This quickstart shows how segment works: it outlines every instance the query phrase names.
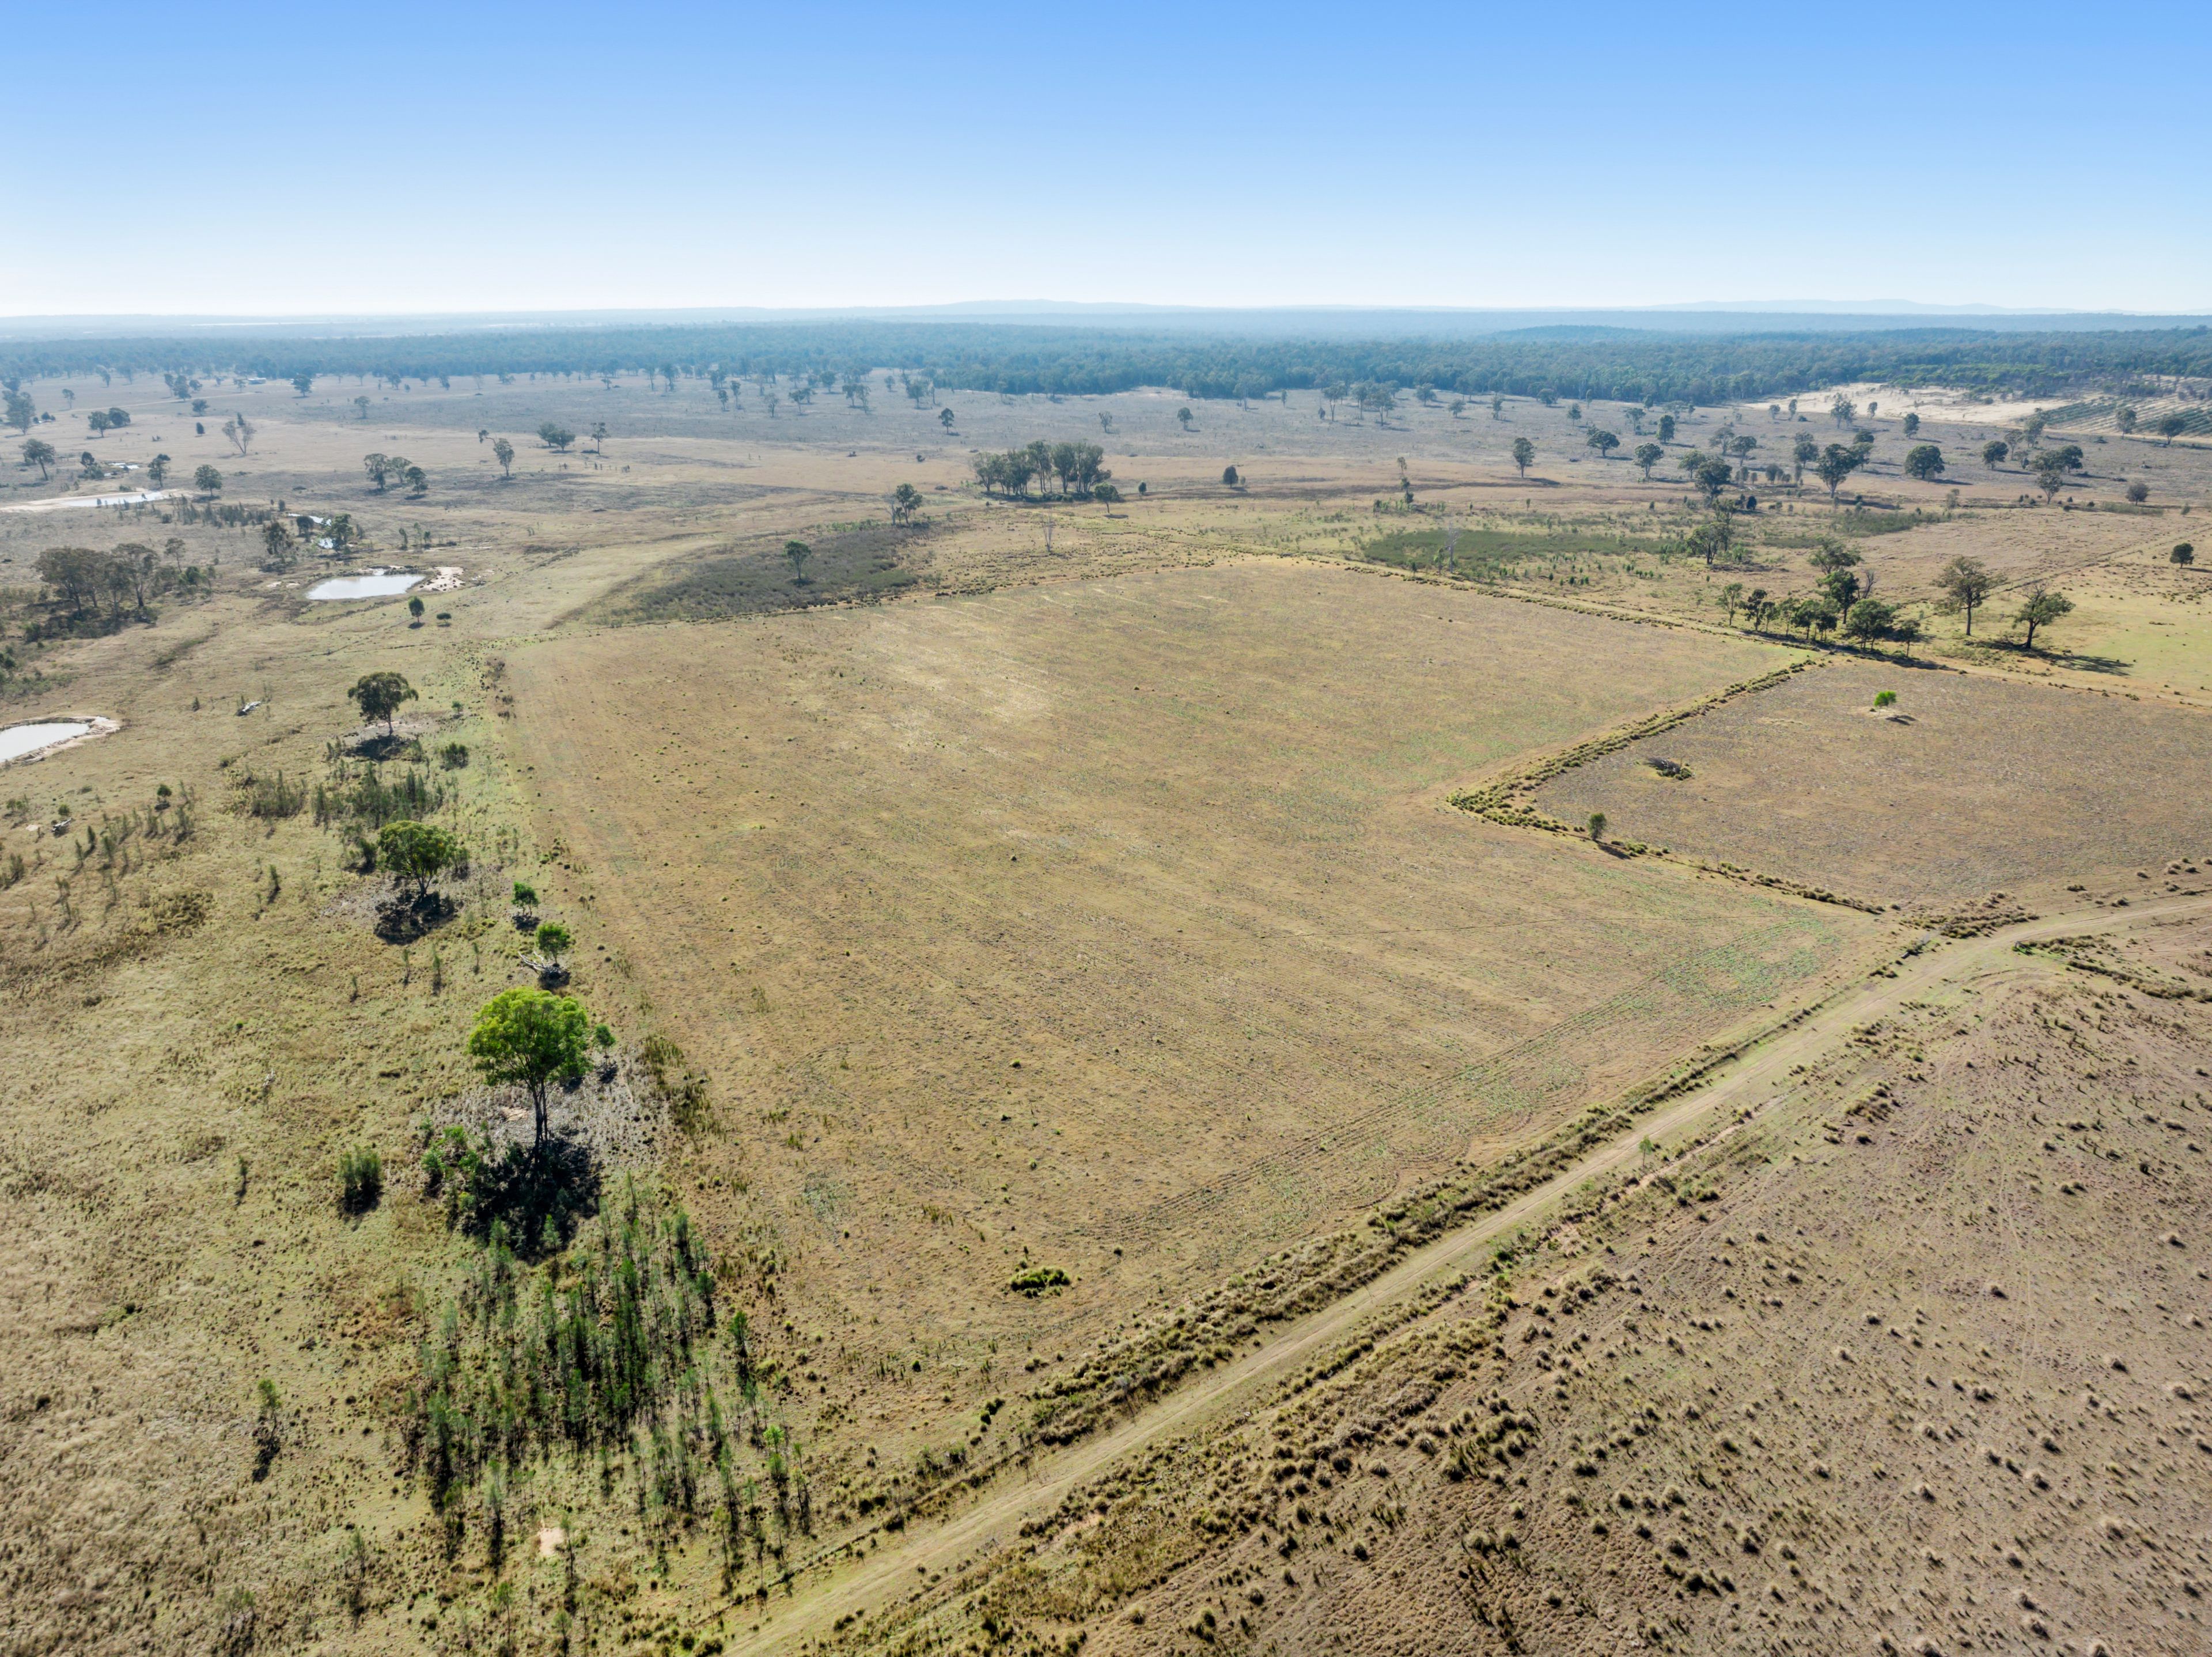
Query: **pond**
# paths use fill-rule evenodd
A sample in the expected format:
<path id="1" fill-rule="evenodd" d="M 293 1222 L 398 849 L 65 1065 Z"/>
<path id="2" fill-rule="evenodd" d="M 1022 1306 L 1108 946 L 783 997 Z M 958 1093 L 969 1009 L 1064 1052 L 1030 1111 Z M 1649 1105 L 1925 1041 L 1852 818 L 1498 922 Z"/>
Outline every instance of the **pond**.
<path id="1" fill-rule="evenodd" d="M 15 760 L 88 734 L 94 728 L 91 720 L 37 722 L 20 725 L 0 730 L 0 765 Z"/>
<path id="2" fill-rule="evenodd" d="M 125 493 L 52 498 L 0 507 L 0 512 L 40 512 L 84 508 L 116 507 L 146 504 L 167 498 L 175 491 L 143 490 Z"/>
<path id="3" fill-rule="evenodd" d="M 309 589 L 306 596 L 312 600 L 337 600 L 388 596 L 405 593 L 425 579 L 418 573 L 388 573 L 379 568 L 365 575 L 335 577 L 323 581 Z"/>

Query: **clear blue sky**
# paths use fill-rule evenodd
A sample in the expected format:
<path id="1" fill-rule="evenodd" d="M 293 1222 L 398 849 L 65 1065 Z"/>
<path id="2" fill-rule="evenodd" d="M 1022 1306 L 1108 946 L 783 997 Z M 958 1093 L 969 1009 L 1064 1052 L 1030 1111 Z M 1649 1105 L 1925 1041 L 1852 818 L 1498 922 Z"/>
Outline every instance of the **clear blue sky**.
<path id="1" fill-rule="evenodd" d="M 2212 214 L 2199 86 L 2212 56 L 2212 4 L 1757 3 L 1734 6 L 916 5 L 174 4 L 23 8 L 0 35 L 12 151 L 0 168 L 0 313 L 315 313 L 672 306 L 890 304 L 1027 297 L 1199 304 L 1607 305 L 1759 298 L 1890 299 L 2137 310 L 2212 310 Z"/>

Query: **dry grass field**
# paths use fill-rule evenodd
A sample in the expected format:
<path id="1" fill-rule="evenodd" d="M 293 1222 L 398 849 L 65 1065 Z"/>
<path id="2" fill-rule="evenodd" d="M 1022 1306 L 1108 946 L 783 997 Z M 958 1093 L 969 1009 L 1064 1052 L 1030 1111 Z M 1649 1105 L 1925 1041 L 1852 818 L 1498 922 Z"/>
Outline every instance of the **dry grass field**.
<path id="1" fill-rule="evenodd" d="M 541 834 L 562 838 L 577 886 L 684 1045 L 724 1081 L 739 1168 L 773 1203 L 809 1317 L 881 1325 L 846 1339 L 855 1371 L 890 1347 L 951 1339 L 1042 1356 L 1345 1215 L 1469 1151 L 1510 1144 L 1859 956 L 1871 929 L 1859 917 L 1537 845 L 1439 808 L 1443 789 L 1469 772 L 1758 670 L 1778 652 L 1289 563 L 1249 563 L 727 629 L 622 628 L 516 650 L 509 659 L 521 753 L 544 778 Z M 1042 1302 L 1006 1294 L 1006 1280 L 1030 1263 L 1068 1271 L 1074 1286 Z"/>
<path id="2" fill-rule="evenodd" d="M 64 456 L 224 469 L 223 503 L 23 511 L 92 488 L 0 473 L 4 722 L 98 713 L 121 728 L 0 774 L 0 1651 L 693 1651 L 777 1645 L 793 1627 L 881 1649 L 1394 1651 L 2041 1647 L 2186 1651 L 2203 1569 L 2201 1280 L 2194 1273 L 2204 940 L 2186 925 L 2114 943 L 2086 935 L 2191 887 L 2203 832 L 2200 577 L 2165 562 L 2212 478 L 2212 454 L 2089 430 L 2076 508 L 2019 506 L 2026 479 L 1970 458 L 2015 412 L 1951 409 L 1946 481 L 1912 483 L 1887 392 L 1856 510 L 1780 487 L 1720 569 L 1679 551 L 1692 515 L 1674 459 L 1733 420 L 1771 454 L 1792 429 L 1760 410 L 1690 411 L 1656 478 L 1595 457 L 1564 401 L 1323 417 L 1315 399 L 1187 405 L 1177 394 L 782 404 L 597 381 L 218 387 L 201 425 L 152 383 L 31 384 Z M 434 1501 L 425 1380 L 439 1349 L 494 1360 L 504 1280 L 572 1292 L 595 1268 L 574 1247 L 501 1264 L 420 1163 L 426 1132 L 463 1120 L 514 1138 L 528 1112 L 473 1075 L 464 1042 L 483 999 L 532 978 L 514 880 L 577 935 L 569 982 L 618 1045 L 553 1114 L 618 1218 L 626 1173 L 713 1258 L 718 1333 L 620 1440 L 522 1457 Z M 1450 810 L 1458 789 L 1815 651 L 1726 624 L 1725 583 L 1803 592 L 1825 534 L 1862 550 L 1887 595 L 1919 606 L 1949 557 L 1979 556 L 2008 583 L 1966 643 L 1947 615 L 1913 652 L 1837 658 L 1555 780 L 1541 803 L 1683 852 L 1905 907 L 1879 917 Z M 2085 932 L 1828 1045 L 1716 1143 L 1637 1144 L 1649 1109 L 1814 1002 L 1888 983 L 1917 916 L 2001 887 Z M 404 673 L 420 809 L 471 849 L 438 923 L 403 942 L 377 931 L 392 878 L 359 868 L 365 729 L 345 688 L 374 670 Z M 1387 1265 L 1601 1154 L 1656 1178 L 1516 1222 L 1504 1267 L 1446 1301 L 1385 1301 Z M 126 542 L 205 575 L 137 614 L 74 625 L 32 573 L 44 548 Z M 1124 500 L 1006 505 L 975 491 L 973 451 L 1080 436 L 1102 442 Z M 1370 1306 L 1388 1327 L 1282 1416 L 1223 1402 L 1229 1371 Z M 928 1541 L 1090 1453 L 1108 1469 L 1060 1525 L 991 1532 L 993 1555 L 935 1562 Z M 312 603 L 313 581 L 376 566 L 463 570 L 416 623 L 401 599 Z M 260 518 L 351 514 L 358 546 L 264 570 Z M 911 1567 L 920 1599 L 860 1634 L 834 1560 Z M 2078 601 L 2033 655 L 1999 639 L 2019 591 L 2043 578 Z M 381 1151 L 381 1200 L 343 1204 L 340 1155 Z M 422 464 L 423 496 L 368 478 L 370 450 Z M 1581 1334 L 1523 1339 L 1571 1283 Z M 887 522 L 900 482 L 923 492 L 917 525 Z M 82 411 L 114 404 L 133 423 L 94 439 Z M 563 455 L 529 435 L 551 419 L 584 436 Z M 2122 479 L 2152 482 L 2148 509 L 2115 510 Z M 1911 725 L 1861 711 L 1889 687 Z"/>
<path id="3" fill-rule="evenodd" d="M 1908 910 L 1942 910 L 2001 891 L 2046 902 L 2076 883 L 2108 895 L 2156 888 L 2167 862 L 2212 850 L 2212 802 L 2199 788 L 2174 783 L 2212 771 L 2212 730 L 2193 712 L 2006 679 L 1843 662 L 1801 674 L 1555 778 L 1538 792 L 1542 808 L 1571 822 L 1602 809 L 1623 836 Z M 1687 777 L 1670 777 L 1650 764 L 1659 758 L 1688 768 Z M 1875 709 L 1882 691 L 1896 695 L 1893 706 Z"/>
<path id="4" fill-rule="evenodd" d="M 990 1615 L 1111 1652 L 1426 1653 L 1819 1650 L 2201 1652 L 2207 1640 L 2206 1287 L 2200 1234 L 2212 1117 L 2203 1077 L 2206 1008 L 2160 994 L 2176 982 L 2204 987 L 2209 929 L 2200 915 L 2116 949 L 2136 983 L 2063 971 L 2039 955 L 1889 1018 L 1734 1131 L 1586 1195 L 1345 1369 L 1096 1482 L 961 1590 Z M 953 1604 L 938 1589 L 877 1628 L 872 1649 L 925 1650 Z"/>

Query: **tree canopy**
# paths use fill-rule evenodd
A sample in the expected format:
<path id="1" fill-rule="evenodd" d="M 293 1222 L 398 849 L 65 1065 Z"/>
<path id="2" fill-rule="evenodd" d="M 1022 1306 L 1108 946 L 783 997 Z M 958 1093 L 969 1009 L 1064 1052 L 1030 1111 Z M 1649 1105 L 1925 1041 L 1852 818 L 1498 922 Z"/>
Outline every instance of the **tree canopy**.
<path id="1" fill-rule="evenodd" d="M 532 1104 L 535 1142 L 542 1146 L 547 1125 L 547 1087 L 553 1081 L 580 1081 L 586 1069 L 592 1025 L 583 1007 L 573 998 L 529 987 L 514 987 L 501 993 L 480 1008 L 466 1047 L 480 1074 L 492 1085 L 521 1085 L 528 1090 Z"/>
<path id="2" fill-rule="evenodd" d="M 357 704 L 366 722 L 383 721 L 387 726 L 387 735 L 392 734 L 392 720 L 399 706 L 418 698 L 418 693 L 400 673 L 394 671 L 384 670 L 363 675 L 347 692 L 349 698 Z"/>

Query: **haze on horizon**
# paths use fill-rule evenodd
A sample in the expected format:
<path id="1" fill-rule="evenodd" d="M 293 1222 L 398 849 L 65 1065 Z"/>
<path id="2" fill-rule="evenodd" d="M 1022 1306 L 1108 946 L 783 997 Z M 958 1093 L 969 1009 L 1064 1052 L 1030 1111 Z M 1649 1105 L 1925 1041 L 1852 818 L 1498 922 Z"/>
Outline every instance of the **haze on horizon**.
<path id="1" fill-rule="evenodd" d="M 2149 71 L 2212 48 L 2212 15 L 2183 3 L 2137 7 L 2126 31 L 2083 30 L 2077 13 L 2040 3 L 1928 9 L 1881 0 L 1841 16 L 1763 9 L 1719 34 L 1662 16 L 1585 27 L 1504 6 L 1413 6 L 1379 26 L 1323 7 L 1130 8 L 1104 17 L 976 4 L 927 16 L 876 3 L 810 12 L 658 3 L 608 20 L 581 6 L 233 8 L 205 17 L 131 3 L 108 11 L 95 40 L 69 14 L 38 10 L 11 26 L 16 125 L 44 161 L 0 180 L 0 316 L 283 316 L 934 306 L 1019 294 L 1070 303 L 1255 308 L 1849 308 L 1851 295 L 1911 295 L 1915 306 L 2185 314 L 2212 310 L 2212 233 L 2201 175 Z"/>

